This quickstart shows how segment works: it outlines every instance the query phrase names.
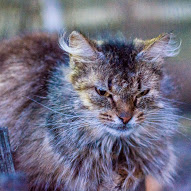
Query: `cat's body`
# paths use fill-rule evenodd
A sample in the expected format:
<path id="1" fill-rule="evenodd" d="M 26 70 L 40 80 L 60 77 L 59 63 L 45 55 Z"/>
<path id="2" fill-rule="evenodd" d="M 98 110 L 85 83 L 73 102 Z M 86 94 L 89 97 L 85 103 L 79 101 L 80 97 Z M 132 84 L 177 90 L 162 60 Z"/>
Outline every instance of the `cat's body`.
<path id="1" fill-rule="evenodd" d="M 0 126 L 7 126 L 9 129 L 16 170 L 24 172 L 28 176 L 30 189 L 43 190 L 90 191 L 112 191 L 126 190 L 133 191 L 140 182 L 148 175 L 155 177 L 161 184 L 169 184 L 174 173 L 175 159 L 170 139 L 176 129 L 177 121 L 173 107 L 163 99 L 161 89 L 161 81 L 164 76 L 161 64 L 164 57 L 175 55 L 175 50 L 172 51 L 169 35 L 163 35 L 154 40 L 144 42 L 137 40 L 131 43 L 121 42 L 96 45 L 95 42 L 90 42 L 79 33 L 73 32 L 70 36 L 70 43 L 69 47 L 61 38 L 60 43 L 65 52 L 59 48 L 57 38 L 43 34 L 38 34 L 0 43 Z M 70 53 L 70 67 L 68 66 L 69 60 L 66 52 Z"/>

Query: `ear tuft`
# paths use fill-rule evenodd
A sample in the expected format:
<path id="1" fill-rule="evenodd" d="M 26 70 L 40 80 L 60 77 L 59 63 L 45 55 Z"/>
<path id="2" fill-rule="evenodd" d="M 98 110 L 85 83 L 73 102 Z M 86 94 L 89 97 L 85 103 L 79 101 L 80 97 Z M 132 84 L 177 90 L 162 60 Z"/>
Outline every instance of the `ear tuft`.
<path id="1" fill-rule="evenodd" d="M 156 38 L 154 38 L 150 40 L 143 41 L 143 47 L 141 51 L 138 54 L 136 58 L 137 60 L 141 60 L 147 62 L 163 62 L 164 58 L 167 57 L 173 57 L 179 54 L 181 45 L 181 40 L 178 41 L 175 35 L 171 33 L 172 34 L 164 34 L 160 35 Z"/>
<path id="2" fill-rule="evenodd" d="M 61 37 L 59 42 L 62 49 L 68 53 L 69 53 L 72 58 L 81 62 L 89 62 L 96 59 L 97 55 L 96 48 L 92 46 L 89 42 L 87 38 L 86 38 L 81 34 L 75 31 L 73 31 L 69 36 L 68 40 L 69 42 L 69 46 L 67 43 L 65 39 L 64 35 Z"/>

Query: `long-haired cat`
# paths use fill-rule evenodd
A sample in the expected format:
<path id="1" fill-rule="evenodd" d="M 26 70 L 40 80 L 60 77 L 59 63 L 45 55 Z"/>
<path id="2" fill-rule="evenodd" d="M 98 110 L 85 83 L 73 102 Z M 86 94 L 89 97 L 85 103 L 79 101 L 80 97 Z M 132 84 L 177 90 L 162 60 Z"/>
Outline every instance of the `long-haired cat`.
<path id="1" fill-rule="evenodd" d="M 125 40 L 95 41 L 89 39 L 75 31 L 70 34 L 67 43 L 64 38 L 60 38 L 60 48 L 57 37 L 44 34 L 36 34 L 1 42 L 0 47 L 0 126 L 8 126 L 16 171 L 24 172 L 27 176 L 30 190 L 96 191 L 134 191 L 141 181 L 148 175 L 157 180 L 161 185 L 170 184 L 175 170 L 175 159 L 171 142 L 171 138 L 177 127 L 177 119 L 174 107 L 164 98 L 165 74 L 163 68 L 164 58 L 178 55 L 179 47 L 174 38 L 173 34 L 163 34 L 153 39 L 144 41 L 137 38 L 130 43 Z"/>

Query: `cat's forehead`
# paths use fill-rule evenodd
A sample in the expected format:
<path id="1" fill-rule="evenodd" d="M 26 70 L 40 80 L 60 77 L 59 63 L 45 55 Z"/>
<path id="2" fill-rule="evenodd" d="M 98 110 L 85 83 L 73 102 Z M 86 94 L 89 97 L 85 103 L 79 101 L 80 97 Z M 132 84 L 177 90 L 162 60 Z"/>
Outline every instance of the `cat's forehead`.
<path id="1" fill-rule="evenodd" d="M 126 91 L 133 88 L 133 87 L 138 85 L 136 85 L 137 81 L 137 73 L 126 70 L 111 68 L 108 67 L 107 69 L 102 69 L 100 70 L 102 71 L 97 73 L 98 87 L 99 86 L 105 89 L 108 89 L 110 92 L 118 94 L 122 92 L 122 91 Z"/>
<path id="2" fill-rule="evenodd" d="M 135 72 L 136 67 L 135 60 L 136 55 L 136 51 L 132 43 L 124 43 L 118 42 L 120 43 L 110 44 L 107 43 L 103 45 L 102 44 L 101 51 L 104 55 L 104 57 L 101 67 L 102 70 L 107 72 L 108 73 L 112 73 L 113 77 L 114 75 L 117 82 L 118 81 L 122 78 L 127 79 L 132 76 Z"/>
<path id="3" fill-rule="evenodd" d="M 120 43 L 111 44 L 107 44 L 107 43 L 103 45 L 101 50 L 104 55 L 104 59 L 102 63 L 102 67 L 101 68 L 104 73 L 104 75 L 108 75 L 105 73 L 110 73 L 116 80 L 116 82 L 120 81 L 122 79 L 127 80 L 135 73 L 136 69 L 135 59 L 136 55 L 136 51 L 132 43 L 128 44 L 119 42 Z M 120 73 L 120 77 L 119 75 Z"/>
<path id="4" fill-rule="evenodd" d="M 133 43 L 121 42 L 116 42 L 114 43 L 106 43 L 102 45 L 101 50 L 103 53 L 105 57 L 109 63 L 114 64 L 114 66 L 121 67 L 119 66 L 128 67 L 132 67 L 131 64 L 133 64 L 135 57 L 137 54 L 137 52 L 135 48 Z"/>
<path id="5" fill-rule="evenodd" d="M 134 86 L 137 90 L 138 77 L 136 73 L 131 72 L 127 72 L 125 73 L 119 73 L 117 74 L 118 75 L 110 76 L 109 80 L 110 86 L 112 90 L 112 92 L 116 92 L 117 93 L 129 90 L 133 91 L 134 90 Z"/>
<path id="6" fill-rule="evenodd" d="M 105 63 L 107 64 L 103 64 L 100 68 L 99 66 L 98 69 L 96 73 L 95 74 L 99 80 L 104 81 L 109 85 L 118 85 L 122 86 L 124 84 L 130 84 L 135 78 L 138 72 L 130 70 L 126 67 L 122 67 L 117 64 L 119 63 L 115 63 L 109 64 L 111 63 Z"/>

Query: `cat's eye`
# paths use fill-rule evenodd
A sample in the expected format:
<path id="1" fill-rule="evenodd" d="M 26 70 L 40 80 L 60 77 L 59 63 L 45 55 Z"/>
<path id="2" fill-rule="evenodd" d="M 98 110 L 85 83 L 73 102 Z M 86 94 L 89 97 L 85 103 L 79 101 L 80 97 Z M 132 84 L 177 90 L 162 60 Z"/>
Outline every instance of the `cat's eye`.
<path id="1" fill-rule="evenodd" d="M 96 92 L 101 96 L 106 96 L 107 98 L 110 94 L 106 91 L 104 89 L 98 88 L 95 87 Z"/>
<path id="2" fill-rule="evenodd" d="M 137 99 L 136 97 L 133 103 L 134 103 L 134 106 L 137 106 Z"/>
<path id="3" fill-rule="evenodd" d="M 138 98 L 139 98 L 148 94 L 150 90 L 151 89 L 146 89 L 148 90 L 145 90 L 140 93 L 135 97 Z"/>

